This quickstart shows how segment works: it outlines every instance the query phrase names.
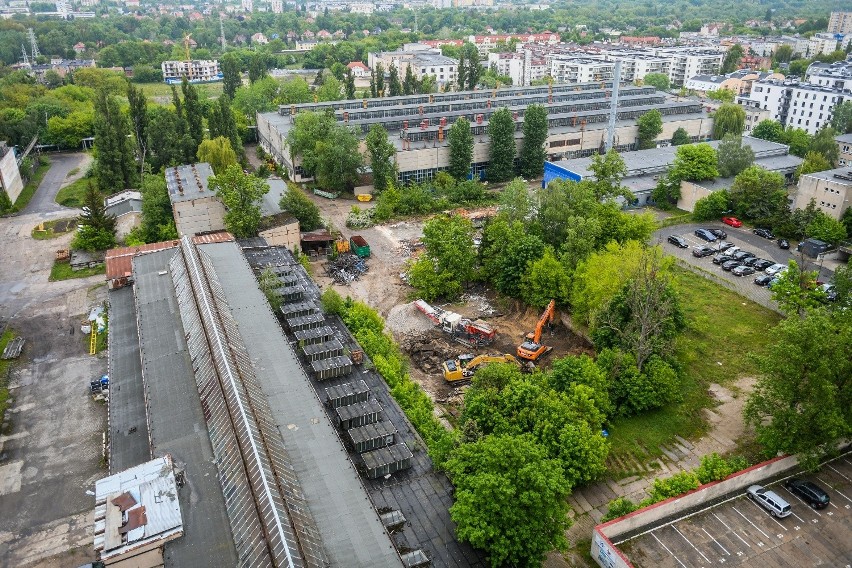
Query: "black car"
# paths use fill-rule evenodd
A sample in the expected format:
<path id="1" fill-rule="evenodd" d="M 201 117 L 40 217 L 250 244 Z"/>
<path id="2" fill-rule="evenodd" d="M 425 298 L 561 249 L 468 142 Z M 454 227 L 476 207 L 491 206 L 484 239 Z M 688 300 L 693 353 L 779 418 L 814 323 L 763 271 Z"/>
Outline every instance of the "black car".
<path id="1" fill-rule="evenodd" d="M 777 241 L 779 247 L 786 250 L 790 248 L 790 245 L 788 240 L 782 238 Z"/>
<path id="2" fill-rule="evenodd" d="M 734 259 L 742 262 L 744 259 L 756 256 L 753 253 L 746 251 L 741 250 L 734 253 L 733 256 Z"/>
<path id="3" fill-rule="evenodd" d="M 726 239 L 727 237 L 727 232 L 721 229 L 710 229 L 710 232 L 719 239 Z"/>
<path id="4" fill-rule="evenodd" d="M 692 255 L 696 257 L 701 258 L 712 255 L 716 252 L 713 249 L 707 246 L 695 246 L 692 250 Z"/>
<path id="5" fill-rule="evenodd" d="M 694 234 L 700 238 L 708 242 L 716 242 L 717 238 L 710 230 L 703 228 L 699 228 L 694 231 Z"/>
<path id="6" fill-rule="evenodd" d="M 771 240 L 775 238 L 773 234 L 767 229 L 761 228 L 757 228 L 753 230 L 753 233 L 758 236 Z"/>
<path id="7" fill-rule="evenodd" d="M 822 488 L 811 482 L 795 478 L 792 478 L 785 481 L 784 485 L 790 492 L 796 495 L 806 502 L 814 509 L 820 509 L 828 506 L 830 502 L 830 497 Z"/>
<path id="8" fill-rule="evenodd" d="M 741 265 L 740 261 L 735 260 L 732 260 L 725 262 L 721 265 L 723 270 L 728 271 L 730 271 L 735 268 Z"/>
<path id="9" fill-rule="evenodd" d="M 667 238 L 668 242 L 680 248 L 688 248 L 688 243 L 681 236 L 672 235 Z"/>
<path id="10" fill-rule="evenodd" d="M 758 276 L 754 279 L 754 283 L 759 286 L 765 287 L 768 286 L 772 279 L 772 277 L 764 274 Z"/>
<path id="11" fill-rule="evenodd" d="M 758 259 L 750 265 L 756 270 L 761 271 L 775 263 L 772 261 L 764 259 Z"/>
<path id="12" fill-rule="evenodd" d="M 742 264 L 745 266 L 753 267 L 755 263 L 756 263 L 762 259 L 753 256 L 751 257 L 744 258 Z"/>
<path id="13" fill-rule="evenodd" d="M 741 277 L 753 274 L 755 273 L 754 269 L 748 266 L 740 265 L 741 266 L 734 267 L 731 272 L 736 276 Z"/>
<path id="14" fill-rule="evenodd" d="M 712 261 L 715 264 L 720 265 L 724 263 L 729 261 L 734 260 L 732 256 L 728 255 L 720 255 L 713 258 Z"/>
<path id="15" fill-rule="evenodd" d="M 724 251 L 732 247 L 733 243 L 727 241 L 721 240 L 723 241 L 720 241 L 713 246 L 714 250 L 719 251 Z"/>

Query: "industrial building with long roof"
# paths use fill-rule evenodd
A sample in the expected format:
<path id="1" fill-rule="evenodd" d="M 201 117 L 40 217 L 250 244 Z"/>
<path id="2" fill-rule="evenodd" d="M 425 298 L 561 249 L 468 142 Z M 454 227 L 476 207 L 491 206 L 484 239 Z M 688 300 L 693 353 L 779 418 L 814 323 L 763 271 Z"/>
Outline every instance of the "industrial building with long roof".
<path id="1" fill-rule="evenodd" d="M 273 265 L 290 279 L 281 287 L 301 278 L 300 290 L 313 289 L 312 300 L 297 304 L 300 310 L 315 311 L 319 292 L 287 250 L 268 246 L 261 238 L 252 250 L 241 247 L 226 232 L 198 239 L 183 239 L 108 256 L 108 272 L 117 278 L 109 291 L 110 327 L 109 467 L 113 476 L 166 456 L 174 466 L 182 524 L 160 543 L 163 565 L 179 567 L 206 566 L 374 567 L 385 566 L 485 566 L 482 553 L 456 541 L 449 515 L 452 488 L 445 476 L 436 473 L 418 437 L 387 391 L 387 386 L 373 371 L 357 370 L 346 356 L 342 370 L 311 378 L 256 283 L 256 270 Z M 351 412 L 358 425 L 380 421 L 381 426 L 346 432 L 335 412 L 319 394 L 329 388 L 346 391 L 357 377 L 380 412 L 368 419 Z M 96 537 L 102 556 L 112 563 L 131 559 L 146 567 L 130 539 L 139 529 L 122 537 Z M 333 343 L 338 353 L 358 347 L 338 321 Z M 363 447 L 353 449 L 343 442 L 342 435 L 359 441 Z M 97 511 L 103 512 L 105 495 L 101 495 Z"/>
<path id="2" fill-rule="evenodd" d="M 488 122 L 493 112 L 504 107 L 510 111 L 515 121 L 516 149 L 522 148 L 524 115 L 528 105 L 542 104 L 548 112 L 548 133 L 545 148 L 549 160 L 576 158 L 598 153 L 605 139 L 612 103 L 610 82 L 494 89 L 280 106 L 277 112 L 257 113 L 258 134 L 261 147 L 286 169 L 294 182 L 307 179 L 299 157 L 293 157 L 287 144 L 287 137 L 299 112 L 331 112 L 339 123 L 354 127 L 357 134 L 363 138 L 373 124 L 381 124 L 390 134 L 389 138 L 396 150 L 395 158 L 399 183 L 419 182 L 429 179 L 449 166 L 449 146 L 446 132 L 459 117 L 470 121 L 474 138 L 472 174 L 479 177 L 487 170 L 489 151 Z M 663 130 L 657 139 L 661 142 L 669 141 L 677 128 L 684 128 L 693 141 L 709 139 L 712 129 L 712 121 L 701 104 L 693 101 L 673 101 L 653 87 L 620 86 L 613 145 L 619 151 L 635 150 L 638 137 L 636 118 L 655 108 L 662 114 Z"/>

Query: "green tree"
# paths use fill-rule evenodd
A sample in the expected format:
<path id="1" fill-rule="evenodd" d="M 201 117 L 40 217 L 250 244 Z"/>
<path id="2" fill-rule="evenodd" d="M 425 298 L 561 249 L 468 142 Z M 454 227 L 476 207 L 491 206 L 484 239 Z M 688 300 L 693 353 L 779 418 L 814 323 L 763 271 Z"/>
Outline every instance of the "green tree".
<path id="1" fill-rule="evenodd" d="M 452 300 L 460 296 L 466 284 L 472 280 L 476 256 L 473 244 L 473 228 L 469 220 L 457 215 L 442 215 L 432 219 L 425 224 L 423 230 L 423 241 L 426 253 L 413 265 L 409 274 L 411 283 L 428 301 L 440 297 Z"/>
<path id="2" fill-rule="evenodd" d="M 95 118 L 94 123 L 96 162 L 94 168 L 94 175 L 97 187 L 102 191 L 109 194 L 128 188 L 134 187 L 136 180 L 134 164 L 133 149 L 129 138 L 130 132 L 130 126 L 126 116 L 122 114 L 117 99 L 103 91 L 99 91 L 95 103 Z"/>
<path id="3" fill-rule="evenodd" d="M 621 182 L 628 172 L 624 160 L 613 147 L 604 155 L 597 154 L 593 156 L 589 168 L 594 174 L 593 186 L 595 197 L 599 200 L 608 200 L 620 196 L 629 201 L 633 199 L 633 195 L 627 188 L 622 186 Z"/>
<path id="4" fill-rule="evenodd" d="M 224 220 L 227 230 L 238 238 L 244 238 L 256 236 L 261 217 L 260 203 L 263 197 L 269 190 L 268 184 L 263 180 L 251 175 L 246 175 L 238 165 L 230 165 L 225 171 L 210 178 L 209 187 L 221 199 L 227 210 Z"/>
<path id="5" fill-rule="evenodd" d="M 351 69 L 347 67 L 344 78 L 344 87 L 346 99 L 351 100 L 355 99 L 355 87 L 354 76 Z"/>
<path id="6" fill-rule="evenodd" d="M 287 190 L 282 196 L 279 203 L 280 208 L 294 217 L 298 220 L 301 231 L 312 231 L 321 227 L 322 223 L 320 211 L 318 207 L 299 187 L 292 183 L 288 183 Z"/>
<path id="7" fill-rule="evenodd" d="M 374 124 L 367 135 L 365 140 L 372 170 L 374 188 L 377 193 L 383 192 L 388 186 L 396 181 L 396 168 L 394 160 L 396 153 L 395 147 L 389 141 L 387 132 L 381 124 Z"/>
<path id="8" fill-rule="evenodd" d="M 411 95 L 415 94 L 418 88 L 417 81 L 413 73 L 411 65 L 410 64 L 406 66 L 403 83 L 403 95 Z"/>
<path id="9" fill-rule="evenodd" d="M 514 173 L 514 161 L 516 152 L 514 135 L 515 131 L 515 123 L 509 110 L 504 107 L 493 113 L 489 119 L 488 132 L 490 141 L 489 152 L 489 163 L 487 174 L 489 181 L 496 182 L 503 182 L 512 178 Z"/>
<path id="10" fill-rule="evenodd" d="M 752 129 L 751 136 L 757 138 L 779 143 L 785 143 L 784 128 L 777 120 L 766 119 L 761 121 Z"/>
<path id="11" fill-rule="evenodd" d="M 392 97 L 400 96 L 403 94 L 402 87 L 399 77 L 398 68 L 392 63 L 389 69 L 389 95 Z"/>
<path id="12" fill-rule="evenodd" d="M 473 153 L 473 138 L 469 121 L 463 117 L 459 117 L 450 128 L 448 132 L 450 157 L 449 162 L 448 173 L 456 179 L 460 181 L 466 179 L 469 175 Z"/>
<path id="13" fill-rule="evenodd" d="M 250 83 L 254 83 L 266 77 L 267 76 L 268 62 L 268 57 L 266 53 L 262 51 L 254 51 L 249 59 L 248 76 Z"/>
<path id="14" fill-rule="evenodd" d="M 147 145 L 148 141 L 147 132 L 147 122 L 148 118 L 147 109 L 147 100 L 144 93 L 140 88 L 136 88 L 132 83 L 128 82 L 128 88 L 127 95 L 129 106 L 129 113 L 131 126 L 137 146 L 136 150 L 139 162 L 140 172 L 147 153 Z"/>
<path id="15" fill-rule="evenodd" d="M 832 168 L 836 166 L 839 155 L 839 149 L 835 139 L 837 132 L 830 127 L 824 127 L 817 132 L 812 139 L 807 152 L 814 152 L 820 154 L 830 163 Z"/>
<path id="16" fill-rule="evenodd" d="M 499 215 L 510 222 L 519 221 L 523 222 L 527 220 L 532 210 L 532 205 L 527 185 L 522 178 L 515 178 L 501 191 L 499 199 Z"/>
<path id="17" fill-rule="evenodd" d="M 837 442 L 852 436 L 852 383 L 848 380 L 852 375 L 852 360 L 848 356 L 848 346 L 852 344 L 852 325 L 848 316 L 817 309 L 809 311 L 804 318 L 787 318 L 769 331 L 772 342 L 766 354 L 755 357 L 762 375 L 746 404 L 744 412 L 746 422 L 755 428 L 758 441 L 769 456 L 780 452 L 796 454 L 805 467 L 814 468 L 823 455 L 836 453 Z"/>
<path id="18" fill-rule="evenodd" d="M 315 151 L 320 159 L 315 173 L 316 181 L 322 187 L 332 191 L 351 191 L 358 184 L 364 164 L 363 156 L 360 152 L 359 141 L 353 129 L 336 123 L 330 131 L 331 138 L 317 141 L 315 147 Z"/>
<path id="19" fill-rule="evenodd" d="M 821 154 L 810 150 L 805 156 L 804 160 L 797 170 L 797 176 L 828 170 L 832 168 L 831 163 Z"/>
<path id="20" fill-rule="evenodd" d="M 465 54 L 465 58 L 467 62 L 466 77 L 466 86 L 467 90 L 474 90 L 479 83 L 484 71 L 480 61 L 478 49 L 474 44 L 467 42 L 461 47 Z"/>
<path id="21" fill-rule="evenodd" d="M 546 154 L 545 146 L 548 130 L 547 110 L 544 106 L 536 104 L 528 106 L 524 113 L 523 134 L 523 140 L 520 153 L 520 174 L 527 179 L 536 179 L 542 175 Z"/>
<path id="22" fill-rule="evenodd" d="M 145 175 L 142 185 L 142 213 L 141 236 L 146 243 L 160 242 L 177 238 L 178 236 L 174 221 L 172 205 L 168 193 L 164 177 L 160 175 Z"/>
<path id="23" fill-rule="evenodd" d="M 810 148 L 812 137 L 805 130 L 791 127 L 787 127 L 784 133 L 783 143 L 789 146 L 789 150 L 791 154 L 801 157 L 804 157 Z"/>
<path id="24" fill-rule="evenodd" d="M 786 269 L 778 275 L 778 280 L 771 290 L 772 297 L 778 304 L 780 309 L 788 316 L 804 317 L 809 311 L 821 306 L 825 296 L 822 290 L 817 289 L 817 271 L 810 271 L 802 270 L 796 261 L 791 258 Z"/>
<path id="25" fill-rule="evenodd" d="M 551 299 L 556 299 L 559 304 L 566 304 L 570 298 L 570 281 L 565 268 L 556 257 L 552 249 L 548 247 L 541 258 L 529 263 L 527 272 L 522 276 L 520 296 L 525 303 L 533 307 L 544 308 Z"/>
<path id="26" fill-rule="evenodd" d="M 742 107 L 734 103 L 724 103 L 714 112 L 713 135 L 714 139 L 719 140 L 723 139 L 726 134 L 733 134 L 737 136 L 741 136 L 745 125 L 745 112 Z"/>
<path id="27" fill-rule="evenodd" d="M 667 91 L 670 89 L 670 80 L 668 74 L 652 72 L 645 75 L 643 82 L 646 85 L 653 86 L 660 90 Z"/>
<path id="28" fill-rule="evenodd" d="M 725 178 L 735 176 L 748 167 L 754 162 L 754 153 L 752 149 L 749 145 L 743 145 L 741 137 L 729 134 L 722 139 L 717 148 L 718 171 L 720 176 Z"/>
<path id="29" fill-rule="evenodd" d="M 790 45 L 780 45 L 773 54 L 773 62 L 776 67 L 781 63 L 789 63 L 792 58 L 793 54 L 793 47 Z"/>
<path id="30" fill-rule="evenodd" d="M 90 251 L 106 250 L 115 246 L 115 231 L 116 221 L 115 217 L 106 213 L 103 197 L 93 183 L 89 182 L 85 190 L 83 213 L 78 219 L 79 229 L 75 235 L 72 244 L 72 248 Z"/>
<path id="31" fill-rule="evenodd" d="M 719 101 L 725 103 L 734 103 L 735 95 L 733 91 L 725 88 L 719 88 L 721 89 L 711 90 L 706 92 L 706 94 L 709 99 Z"/>
<path id="32" fill-rule="evenodd" d="M 675 130 L 672 136 L 671 142 L 672 146 L 679 146 L 684 144 L 688 144 L 691 142 L 691 138 L 685 129 L 681 127 Z"/>
<path id="33" fill-rule="evenodd" d="M 304 78 L 300 77 L 293 77 L 280 83 L 277 97 L 275 102 L 279 104 L 294 104 L 311 102 L 313 99 L 311 92 L 310 86 Z"/>
<path id="34" fill-rule="evenodd" d="M 229 140 L 232 148 L 239 158 L 244 153 L 235 118 L 231 106 L 230 100 L 227 95 L 223 94 L 219 98 L 210 108 L 208 114 L 208 119 L 209 135 L 212 140 L 218 137 L 223 137 Z"/>
<path id="35" fill-rule="evenodd" d="M 813 238 L 832 244 L 836 244 L 845 239 L 847 235 L 846 228 L 843 222 L 833 219 L 821 211 L 818 211 L 817 215 L 808 225 L 806 231 L 807 236 Z"/>
<path id="36" fill-rule="evenodd" d="M 324 102 L 341 100 L 343 97 L 342 86 L 340 81 L 335 76 L 327 76 L 322 85 L 317 88 L 315 92 L 319 102 Z"/>
<path id="37" fill-rule="evenodd" d="M 50 117 L 47 122 L 47 128 L 43 138 L 45 143 L 57 144 L 63 148 L 76 149 L 80 148 L 83 139 L 93 135 L 95 116 L 93 110 L 78 110 L 70 113 L 66 116 L 58 115 Z"/>
<path id="38" fill-rule="evenodd" d="M 675 180 L 700 181 L 715 179 L 719 174 L 717 166 L 718 158 L 716 150 L 707 143 L 685 145 L 677 147 L 674 163 L 669 171 L 669 176 Z"/>
<path id="39" fill-rule="evenodd" d="M 662 131 L 662 115 L 658 110 L 654 109 L 643 114 L 637 119 L 638 135 L 638 149 L 648 149 L 656 147 L 656 138 Z"/>
<path id="40" fill-rule="evenodd" d="M 731 73 L 737 70 L 741 59 L 744 55 L 744 48 L 739 44 L 734 44 L 728 51 L 724 59 L 720 70 L 720 74 L 726 74 Z"/>
<path id="41" fill-rule="evenodd" d="M 384 68 L 381 63 L 377 63 L 372 75 L 375 81 L 376 92 L 378 97 L 383 97 L 385 93 L 384 72 Z"/>
<path id="42" fill-rule="evenodd" d="M 214 174 L 218 175 L 224 173 L 228 167 L 237 164 L 237 158 L 236 154 L 232 148 L 229 140 L 223 136 L 218 136 L 217 138 L 204 140 L 198 148 L 197 156 L 199 162 L 206 162 L 210 164 L 213 170 Z"/>
<path id="43" fill-rule="evenodd" d="M 767 223 L 786 206 L 787 200 L 783 176 L 776 172 L 770 172 L 759 166 L 751 166 L 736 176 L 730 192 L 733 208 L 738 215 L 755 221 L 761 224 Z"/>
<path id="44" fill-rule="evenodd" d="M 461 91 L 465 90 L 466 86 L 467 78 L 467 68 L 468 64 L 466 60 L 465 51 L 461 49 L 458 56 L 459 62 L 458 61 L 457 82 L 457 90 Z"/>
<path id="45" fill-rule="evenodd" d="M 450 511 L 459 538 L 487 552 L 492 568 L 505 565 L 522 566 L 535 566 L 541 562 L 548 551 L 555 549 L 564 549 L 567 545 L 564 533 L 570 525 L 565 500 L 569 489 L 560 462 L 547 457 L 547 452 L 529 436 L 489 436 L 473 443 L 463 444 L 454 450 L 445 466 L 456 488 L 455 502 Z"/>
<path id="46" fill-rule="evenodd" d="M 832 115 L 831 126 L 838 134 L 845 134 L 852 133 L 852 100 L 847 100 L 833 108 Z"/>
<path id="47" fill-rule="evenodd" d="M 705 197 L 698 200 L 695 204 L 693 212 L 693 219 L 697 221 L 703 221 L 718 220 L 730 210 L 731 206 L 730 196 L 727 190 L 714 191 Z"/>
<path id="48" fill-rule="evenodd" d="M 238 88 L 242 86 L 242 80 L 241 75 L 242 67 L 242 63 L 239 57 L 234 52 L 230 52 L 223 55 L 220 59 L 220 65 L 223 76 L 223 93 L 231 99 L 235 97 Z"/>
<path id="49" fill-rule="evenodd" d="M 188 126 L 187 132 L 191 140 L 191 144 L 186 149 L 185 159 L 187 163 L 191 163 L 196 155 L 198 147 L 204 138 L 204 110 L 198 96 L 198 92 L 194 85 L 188 83 L 185 76 L 182 81 L 181 87 L 183 95 L 183 109 L 184 117 Z"/>

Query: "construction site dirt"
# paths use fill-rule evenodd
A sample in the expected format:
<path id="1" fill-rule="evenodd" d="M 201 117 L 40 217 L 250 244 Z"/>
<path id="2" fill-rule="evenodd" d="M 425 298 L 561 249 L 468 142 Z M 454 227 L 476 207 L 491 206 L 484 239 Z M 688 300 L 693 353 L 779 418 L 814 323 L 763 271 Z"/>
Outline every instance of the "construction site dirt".
<path id="1" fill-rule="evenodd" d="M 458 342 L 435 326 L 432 321 L 414 307 L 412 302 L 417 299 L 416 292 L 401 277 L 410 258 L 423 250 L 416 245 L 422 235 L 423 219 L 408 219 L 356 231 L 370 243 L 371 255 L 367 262 L 370 269 L 348 284 L 341 284 L 325 274 L 324 261 L 315 263 L 314 278 L 321 287 L 331 286 L 342 295 L 363 301 L 378 311 L 386 320 L 386 328 L 409 356 L 411 377 L 451 416 L 457 415 L 464 386 L 452 385 L 444 380 L 441 367 L 443 362 L 475 350 Z M 535 328 L 542 310 L 525 307 L 519 302 L 498 298 L 496 292 L 483 288 L 468 291 L 459 303 L 437 307 L 456 312 L 467 318 L 484 320 L 498 331 L 492 344 L 478 347 L 477 354 L 515 354 L 524 336 Z M 571 331 L 557 314 L 552 326 L 543 333 L 541 342 L 554 349 L 536 364 L 545 369 L 553 359 L 569 354 L 591 353 L 591 345 L 587 340 Z M 343 199 L 332 200 L 311 196 L 327 220 L 347 237 L 353 232 L 345 228 L 346 217 L 351 209 L 352 201 Z M 359 203 L 359 207 L 372 207 L 372 203 Z"/>

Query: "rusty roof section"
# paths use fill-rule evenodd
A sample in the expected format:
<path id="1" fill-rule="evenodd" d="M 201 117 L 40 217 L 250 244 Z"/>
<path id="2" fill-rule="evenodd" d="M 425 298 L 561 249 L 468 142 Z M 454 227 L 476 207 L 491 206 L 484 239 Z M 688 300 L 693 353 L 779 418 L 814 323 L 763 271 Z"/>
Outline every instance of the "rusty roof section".
<path id="1" fill-rule="evenodd" d="M 233 235 L 226 231 L 223 230 L 199 235 L 192 237 L 192 242 L 197 245 L 200 244 L 206 244 L 226 242 L 234 241 L 235 239 Z"/>
<path id="2" fill-rule="evenodd" d="M 138 246 L 117 248 L 107 251 L 105 259 L 106 269 L 106 279 L 111 280 L 115 278 L 127 277 L 131 276 L 132 272 L 131 262 L 133 257 L 140 254 L 171 248 L 177 247 L 180 242 L 176 240 L 145 244 Z"/>

